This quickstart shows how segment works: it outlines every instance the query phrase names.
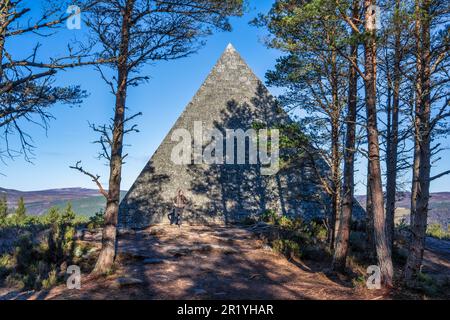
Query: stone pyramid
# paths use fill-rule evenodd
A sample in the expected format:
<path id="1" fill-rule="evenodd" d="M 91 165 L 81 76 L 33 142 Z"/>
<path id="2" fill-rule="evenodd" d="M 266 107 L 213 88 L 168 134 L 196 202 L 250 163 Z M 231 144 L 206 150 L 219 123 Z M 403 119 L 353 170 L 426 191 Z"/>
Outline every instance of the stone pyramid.
<path id="1" fill-rule="evenodd" d="M 172 140 L 172 135 L 176 129 L 186 129 L 194 135 L 194 122 L 201 122 L 204 127 L 220 129 L 248 129 L 254 127 L 255 123 L 269 127 L 291 123 L 289 116 L 282 110 L 263 84 L 255 75 L 230 43 L 192 100 L 185 109 L 140 174 L 120 204 L 119 217 L 119 226 L 125 228 L 141 228 L 153 224 L 169 222 L 167 216 L 173 209 L 173 201 L 178 189 L 182 189 L 190 202 L 184 213 L 184 221 L 192 223 L 226 223 L 240 220 L 250 215 L 258 215 L 271 210 L 279 214 L 307 217 L 327 215 L 329 206 L 329 197 L 323 193 L 318 182 L 314 180 L 313 171 L 306 160 L 284 167 L 275 175 L 269 176 L 261 175 L 261 164 L 176 164 L 171 161 L 172 150 L 178 142 Z"/>

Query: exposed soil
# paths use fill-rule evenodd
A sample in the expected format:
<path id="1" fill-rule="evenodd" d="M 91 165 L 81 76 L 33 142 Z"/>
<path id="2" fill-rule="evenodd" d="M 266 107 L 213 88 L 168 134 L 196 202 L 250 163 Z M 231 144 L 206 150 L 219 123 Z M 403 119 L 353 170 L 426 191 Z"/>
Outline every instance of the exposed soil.
<path id="1" fill-rule="evenodd" d="M 180 229 L 168 226 L 156 226 L 136 233 L 121 235 L 119 241 L 118 268 L 113 276 L 95 279 L 87 277 L 82 279 L 82 290 L 69 290 L 62 286 L 55 288 L 43 296 L 42 293 L 28 296 L 29 299 L 204 299 L 366 299 L 383 298 L 383 293 L 354 288 L 349 280 L 329 277 L 319 271 L 329 262 L 315 263 L 290 262 L 285 257 L 275 253 L 250 231 L 236 227 L 224 227 L 184 226 Z"/>
<path id="2" fill-rule="evenodd" d="M 180 229 L 169 226 L 154 226 L 145 230 L 119 235 L 119 242 L 117 270 L 112 276 L 95 278 L 88 276 L 82 277 L 82 290 L 68 290 L 65 285 L 57 287 L 48 292 L 27 292 L 19 294 L 9 293 L 0 298 L 19 299 L 327 299 L 390 299 L 389 293 L 379 290 L 368 290 L 360 286 L 355 288 L 348 277 L 332 275 L 323 272 L 329 265 L 329 261 L 312 262 L 308 261 L 291 261 L 273 251 L 248 229 L 237 227 L 184 226 Z M 441 255 L 439 251 L 444 244 L 426 242 L 434 249 L 425 253 L 425 267 L 432 272 L 450 272 L 448 256 Z"/>

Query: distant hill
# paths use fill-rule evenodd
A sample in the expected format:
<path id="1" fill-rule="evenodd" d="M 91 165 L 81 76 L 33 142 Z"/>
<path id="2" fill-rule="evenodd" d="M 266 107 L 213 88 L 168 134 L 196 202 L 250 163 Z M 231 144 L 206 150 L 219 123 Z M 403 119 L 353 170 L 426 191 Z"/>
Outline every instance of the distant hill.
<path id="1" fill-rule="evenodd" d="M 81 215 L 89 216 L 105 207 L 106 202 L 103 196 L 99 194 L 99 191 L 94 189 L 74 188 L 53 189 L 38 191 L 21 191 L 10 189 L 0 188 L 0 197 L 6 196 L 9 208 L 15 208 L 20 197 L 23 197 L 24 199 L 28 214 L 35 215 L 41 215 L 47 212 L 48 209 L 54 206 L 63 207 L 70 201 L 73 205 L 74 211 Z M 126 191 L 121 191 L 121 199 L 125 195 Z"/>
<path id="2" fill-rule="evenodd" d="M 48 209 L 54 206 L 63 207 L 70 201 L 73 205 L 74 211 L 81 215 L 90 216 L 105 207 L 105 198 L 95 189 L 73 188 L 52 189 L 37 191 L 21 191 L 10 189 L 0 188 L 0 197 L 6 196 L 9 208 L 15 208 L 20 197 L 24 197 L 28 213 L 34 215 L 41 215 L 47 212 Z M 445 228 L 450 222 L 450 192 L 441 192 L 439 193 L 432 193 L 430 201 L 429 223 L 439 223 Z M 409 223 L 410 196 L 410 192 L 398 193 L 397 200 L 397 221 L 404 219 Z M 356 198 L 363 208 L 365 208 L 366 199 L 366 195 L 357 195 Z M 121 198 L 125 197 L 126 191 L 121 191 Z"/>
<path id="3" fill-rule="evenodd" d="M 428 223 L 440 223 L 445 229 L 450 223 L 450 192 L 440 192 L 438 193 L 432 193 L 431 196 L 429 205 L 430 209 L 428 217 Z M 397 220 L 405 219 L 407 223 L 409 222 L 410 204 L 410 200 L 411 196 L 410 192 L 403 192 L 397 194 L 397 206 L 396 215 L 398 215 Z M 354 197 L 356 198 L 364 209 L 366 205 L 366 195 L 358 195 Z"/>

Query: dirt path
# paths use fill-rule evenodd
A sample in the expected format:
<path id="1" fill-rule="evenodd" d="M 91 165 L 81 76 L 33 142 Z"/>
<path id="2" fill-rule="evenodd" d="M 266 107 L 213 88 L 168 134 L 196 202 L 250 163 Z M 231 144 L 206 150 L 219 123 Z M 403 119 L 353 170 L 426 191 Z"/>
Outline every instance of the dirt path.
<path id="1" fill-rule="evenodd" d="M 250 232 L 244 229 L 231 227 L 185 227 L 181 228 L 156 226 L 133 234 L 121 235 L 119 242 L 119 268 L 112 277 L 96 279 L 82 278 L 82 290 L 68 290 L 63 286 L 55 288 L 44 296 L 31 296 L 27 298 L 64 299 L 365 299 L 382 298 L 382 293 L 354 288 L 348 281 L 330 278 L 317 270 L 329 263 L 324 261 L 323 266 L 315 264 L 291 263 L 285 258 L 273 252 Z"/>

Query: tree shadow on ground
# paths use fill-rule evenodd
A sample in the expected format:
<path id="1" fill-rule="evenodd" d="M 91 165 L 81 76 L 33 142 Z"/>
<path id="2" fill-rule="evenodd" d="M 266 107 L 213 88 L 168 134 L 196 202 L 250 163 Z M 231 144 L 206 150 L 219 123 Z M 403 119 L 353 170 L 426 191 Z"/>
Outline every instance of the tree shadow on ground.
<path id="1" fill-rule="evenodd" d="M 153 226 L 148 229 L 120 236 L 118 258 L 120 266 L 115 277 L 133 278 L 140 280 L 129 285 L 118 286 L 117 280 L 95 281 L 95 285 L 86 283 L 80 293 L 64 292 L 56 299 L 213 299 L 321 299 L 330 297 L 346 299 L 355 298 L 351 289 L 339 283 L 331 281 L 318 269 L 320 264 L 297 266 L 292 262 L 268 249 L 252 232 L 243 227 L 237 226 L 224 227 L 218 226 L 185 226 L 181 228 L 166 226 Z"/>

